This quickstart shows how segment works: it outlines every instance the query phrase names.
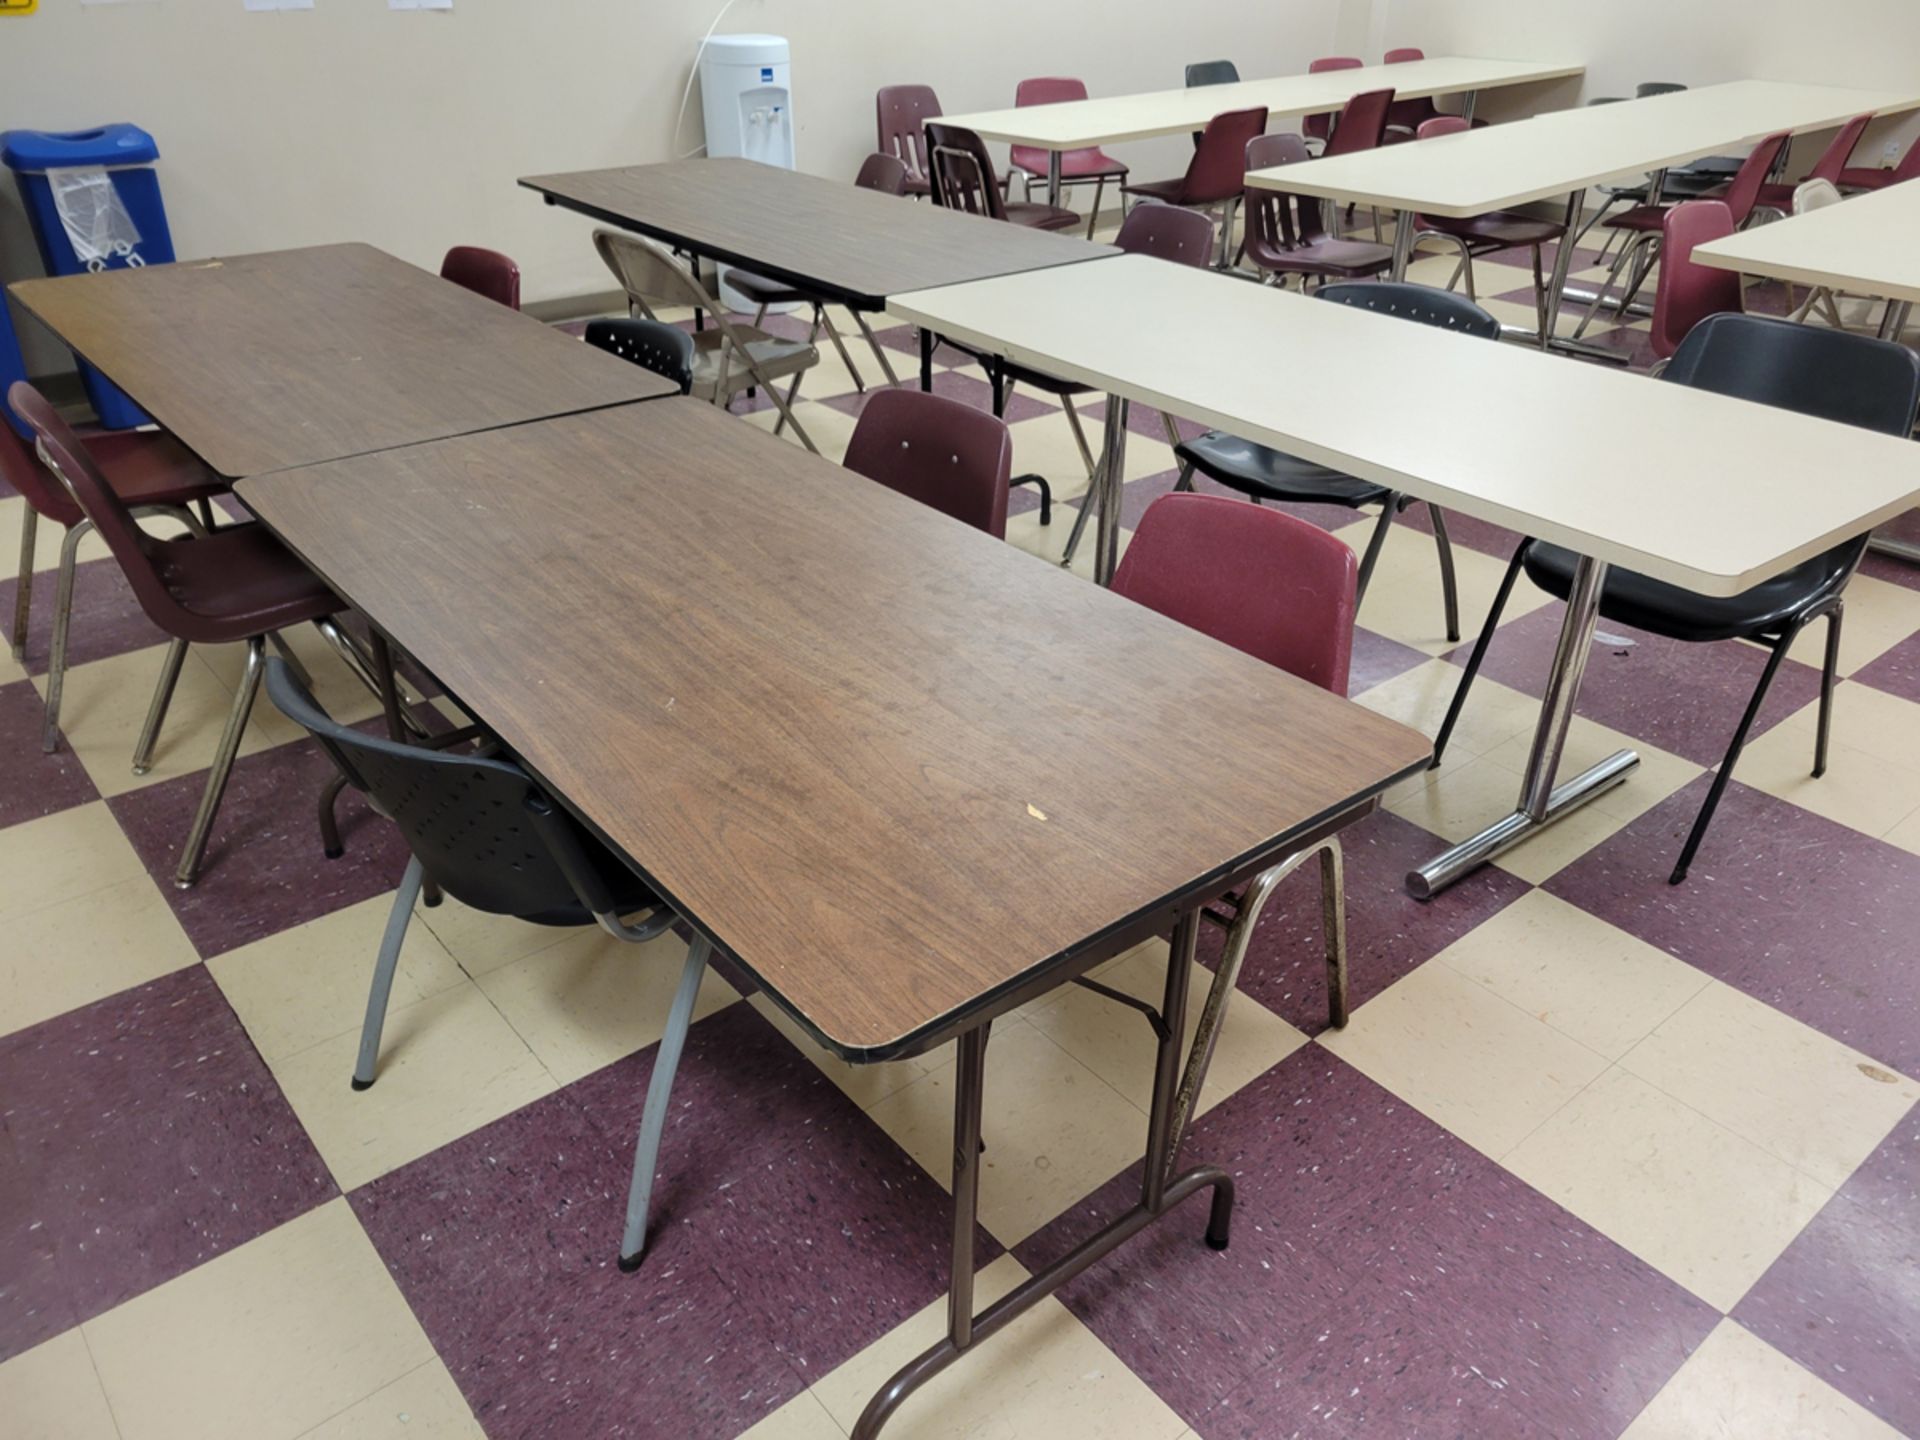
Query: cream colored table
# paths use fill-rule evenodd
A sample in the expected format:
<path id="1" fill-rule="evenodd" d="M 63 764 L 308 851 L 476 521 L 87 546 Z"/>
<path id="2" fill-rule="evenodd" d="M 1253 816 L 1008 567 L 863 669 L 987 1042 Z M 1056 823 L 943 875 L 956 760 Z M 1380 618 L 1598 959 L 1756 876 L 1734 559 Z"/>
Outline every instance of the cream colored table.
<path id="1" fill-rule="evenodd" d="M 1920 496 L 1920 445 L 1597 367 L 1561 365 L 1523 348 L 1472 342 L 1454 334 L 1144 257 L 1123 258 L 894 297 L 891 311 L 941 334 L 1107 392 L 1106 445 L 1092 502 L 1100 505 L 1096 573 L 1110 578 L 1116 558 L 1127 401 L 1151 405 L 1573 550 L 1581 557 L 1516 812 L 1408 876 L 1409 889 L 1423 899 L 1624 779 L 1639 759 L 1625 750 L 1559 785 L 1554 783 L 1608 568 L 1614 564 L 1710 595 L 1731 596 L 1911 508 Z M 1618 463 L 1618 437 L 1629 431 L 1640 439 L 1632 465 Z M 1382 374 L 1420 377 L 1383 399 Z"/>
<path id="2" fill-rule="evenodd" d="M 1215 114 L 1263 105 L 1274 118 L 1338 112 L 1353 95 L 1390 86 L 1402 100 L 1462 93 L 1465 114 L 1471 119 L 1478 91 L 1582 75 L 1584 66 L 1509 60 L 1445 57 L 1403 63 L 1234 83 L 940 117 L 942 122 L 973 130 L 984 138 L 1049 150 L 1048 202 L 1059 204 L 1061 155 L 1066 151 L 1201 130 Z"/>
<path id="3" fill-rule="evenodd" d="M 1564 196 L 1567 234 L 1576 235 L 1589 187 L 1618 177 L 1652 173 L 1655 199 L 1666 167 L 1751 142 L 1779 130 L 1798 133 L 1835 127 L 1860 112 L 1886 113 L 1920 108 L 1920 90 L 1888 92 L 1745 79 L 1626 103 L 1555 112 L 1531 120 L 1248 174 L 1248 185 L 1398 212 L 1394 276 L 1403 277 L 1415 237 L 1413 218 L 1417 213 L 1460 218 Z M 1558 246 L 1541 345 L 1553 343 L 1573 247 Z"/>

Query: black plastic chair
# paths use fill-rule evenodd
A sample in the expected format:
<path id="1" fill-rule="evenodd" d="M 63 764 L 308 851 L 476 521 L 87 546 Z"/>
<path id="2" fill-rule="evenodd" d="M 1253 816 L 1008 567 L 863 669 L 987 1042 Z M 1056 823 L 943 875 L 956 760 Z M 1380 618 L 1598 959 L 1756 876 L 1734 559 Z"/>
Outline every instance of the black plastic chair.
<path id="1" fill-rule="evenodd" d="M 696 348 L 691 336 L 679 328 L 662 322 L 638 318 L 597 320 L 589 323 L 584 335 L 586 343 L 630 362 L 679 385 L 682 396 L 691 393 Z"/>
<path id="2" fill-rule="evenodd" d="M 423 882 L 429 876 L 445 891 L 475 909 L 546 926 L 600 926 L 616 938 L 638 944 L 661 935 L 676 916 L 631 869 L 550 798 L 525 770 L 484 743 L 478 751 L 450 754 L 449 747 L 487 738 L 475 727 L 438 737 L 431 747 L 404 745 L 340 725 L 323 710 L 284 660 L 268 660 L 265 683 L 274 705 L 311 735 L 375 812 L 397 824 L 412 854 L 393 902 L 373 976 L 352 1087 L 362 1091 L 374 1085 L 381 1034 L 399 956 Z M 644 1250 L 648 1209 L 670 1090 L 710 953 L 709 942 L 696 936 L 686 958 L 646 1097 L 621 1252 L 622 1269 L 636 1267 Z"/>
<path id="3" fill-rule="evenodd" d="M 1659 379 L 1893 435 L 1911 435 L 1920 409 L 1920 355 L 1892 342 L 1765 317 L 1726 313 L 1703 320 L 1686 338 Z M 1828 621 L 1813 772 L 1816 779 L 1825 771 L 1846 585 L 1865 552 L 1869 537 L 1863 534 L 1734 597 L 1709 597 L 1616 567 L 1607 576 L 1599 608 L 1602 618 L 1672 639 L 1699 643 L 1743 638 L 1767 646 L 1771 654 L 1674 868 L 1669 883 L 1683 882 L 1781 663 L 1801 631 L 1821 617 Z M 1570 550 L 1529 539 L 1515 551 L 1434 746 L 1433 766 L 1438 766 L 1519 572 L 1563 601 L 1569 594 L 1577 558 Z"/>
<path id="4" fill-rule="evenodd" d="M 1352 510 L 1377 503 L 1382 509 L 1359 566 L 1358 596 L 1362 601 L 1394 517 L 1413 503 L 1412 496 L 1220 431 L 1211 431 L 1175 447 L 1181 468 L 1176 490 L 1192 490 L 1195 472 L 1260 501 L 1335 504 Z M 1369 309 L 1479 338 L 1498 340 L 1501 328 L 1496 317 L 1463 296 L 1417 284 L 1384 281 L 1325 285 L 1313 293 L 1317 299 Z M 1457 584 L 1452 553 L 1442 510 L 1428 503 L 1441 570 L 1447 636 L 1451 642 L 1459 639 Z"/>

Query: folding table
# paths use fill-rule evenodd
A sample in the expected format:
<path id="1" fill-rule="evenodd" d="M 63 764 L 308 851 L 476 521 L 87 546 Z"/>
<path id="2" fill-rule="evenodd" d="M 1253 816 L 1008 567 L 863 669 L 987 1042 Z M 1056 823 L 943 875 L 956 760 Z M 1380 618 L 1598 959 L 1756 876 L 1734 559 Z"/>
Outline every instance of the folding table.
<path id="1" fill-rule="evenodd" d="M 1521 347 L 1477 343 L 1432 327 L 1137 256 L 1046 277 L 1012 277 L 895 298 L 895 313 L 1017 361 L 1107 392 L 1106 445 L 1090 502 L 1100 505 L 1096 572 L 1110 577 L 1116 555 L 1128 401 L 1148 404 L 1572 550 L 1581 557 L 1516 811 L 1407 876 L 1411 892 L 1424 899 L 1625 779 L 1639 760 L 1629 749 L 1556 786 L 1556 772 L 1596 622 L 1605 573 L 1613 563 L 1709 595 L 1731 596 L 1911 508 L 1920 494 L 1920 445 L 1598 367 L 1560 364 Z M 1637 437 L 1630 465 L 1620 462 L 1620 434 Z M 1407 381 L 1383 389 L 1382 375 Z"/>
<path id="2" fill-rule="evenodd" d="M 1417 61 L 1165 91 L 953 115 L 941 121 L 975 131 L 985 138 L 1049 151 L 1048 203 L 1059 204 L 1061 155 L 1066 151 L 1202 130 L 1213 115 L 1263 105 L 1272 119 L 1338 112 L 1354 94 L 1391 87 L 1402 100 L 1456 93 L 1463 95 L 1463 113 L 1471 119 L 1479 91 L 1579 76 L 1585 72 L 1581 65 L 1460 57 L 1438 57 Z"/>
<path id="3" fill-rule="evenodd" d="M 1200 906 L 1373 808 L 1383 790 L 1427 762 L 1425 738 L 702 405 L 672 398 L 243 481 L 237 493 L 262 520 L 411 654 L 695 928 L 736 961 L 812 1038 L 852 1063 L 900 1058 L 959 1041 L 949 1334 L 876 1394 L 854 1435 L 869 1440 L 912 1390 L 1192 1194 L 1213 1191 L 1210 1241 L 1226 1244 L 1233 1181 L 1214 1165 L 1175 1173 L 1185 1126 L 1178 1096 L 1197 1092 L 1209 1049 L 1196 1039 L 1182 1070 L 1182 1018 Z M 986 1039 L 991 1021 L 1148 938 L 1173 933 L 1140 1205 L 978 1315 L 973 1314 L 973 1251 Z M 1067 747 L 1034 747 L 1041 733 L 1071 734 Z M 1195 716 L 1205 716 L 1207 743 L 1190 744 Z"/>

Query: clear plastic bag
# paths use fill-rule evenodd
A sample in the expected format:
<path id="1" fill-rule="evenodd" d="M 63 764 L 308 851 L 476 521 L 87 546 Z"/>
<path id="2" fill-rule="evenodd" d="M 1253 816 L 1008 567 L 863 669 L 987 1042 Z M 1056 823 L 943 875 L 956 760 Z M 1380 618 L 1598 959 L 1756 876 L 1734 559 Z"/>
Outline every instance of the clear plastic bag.
<path id="1" fill-rule="evenodd" d="M 144 263 L 137 251 L 141 237 L 107 170 L 95 167 L 48 171 L 48 178 L 57 210 L 77 256 L 93 271 L 105 269 L 110 259 L 119 259 L 131 267 Z"/>

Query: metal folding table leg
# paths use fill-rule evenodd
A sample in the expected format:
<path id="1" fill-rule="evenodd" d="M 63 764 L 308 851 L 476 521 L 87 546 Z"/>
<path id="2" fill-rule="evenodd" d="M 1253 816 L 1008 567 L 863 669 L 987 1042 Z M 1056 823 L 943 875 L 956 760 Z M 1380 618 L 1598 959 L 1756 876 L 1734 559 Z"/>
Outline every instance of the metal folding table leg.
<path id="1" fill-rule="evenodd" d="M 1417 899 L 1428 899 L 1545 826 L 1552 824 L 1624 780 L 1640 762 L 1633 750 L 1621 750 L 1557 787 L 1554 783 L 1595 630 L 1608 565 L 1583 556 L 1578 561 L 1516 811 L 1407 874 L 1407 888 Z"/>
<path id="2" fill-rule="evenodd" d="M 1049 152 L 1048 168 L 1047 201 L 1049 205 L 1057 207 L 1061 204 L 1062 184 L 1062 152 L 1056 149 Z"/>
<path id="3" fill-rule="evenodd" d="M 1415 239 L 1414 212 L 1403 209 L 1396 212 L 1395 221 L 1395 233 L 1390 278 L 1395 281 L 1404 281 L 1411 258 Z"/>
<path id="4" fill-rule="evenodd" d="M 948 1335 L 899 1370 L 870 1400 L 852 1432 L 852 1440 L 874 1440 L 905 1399 L 956 1361 L 1199 1190 L 1214 1190 L 1206 1239 L 1215 1250 L 1227 1248 L 1234 1195 L 1233 1179 L 1219 1166 L 1198 1167 L 1168 1179 L 1183 1136 L 1174 1116 L 1179 1083 L 1187 993 L 1197 930 L 1197 914 L 1190 912 L 1175 927 L 1162 1006 L 1155 1026 L 1158 1046 L 1141 1202 L 977 1315 L 973 1314 L 973 1232 L 977 1210 L 979 1141 L 983 1104 L 986 1027 L 979 1027 L 960 1036 L 956 1083 L 953 1186 L 954 1220 Z"/>
<path id="5" fill-rule="evenodd" d="M 1095 491 L 1087 503 L 1098 503 L 1093 577 L 1098 585 L 1110 585 L 1117 566 L 1127 438 L 1128 401 L 1124 397 L 1110 394 L 1107 399 L 1102 452 L 1095 480 Z"/>

